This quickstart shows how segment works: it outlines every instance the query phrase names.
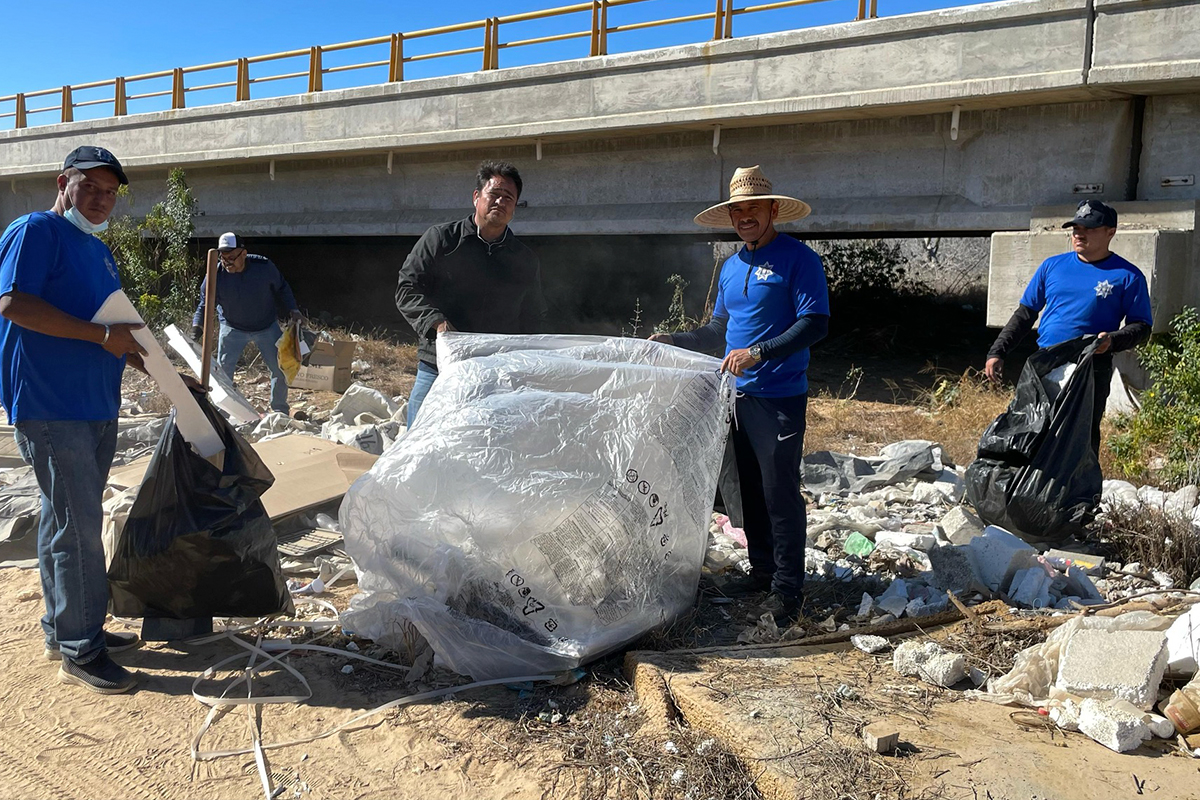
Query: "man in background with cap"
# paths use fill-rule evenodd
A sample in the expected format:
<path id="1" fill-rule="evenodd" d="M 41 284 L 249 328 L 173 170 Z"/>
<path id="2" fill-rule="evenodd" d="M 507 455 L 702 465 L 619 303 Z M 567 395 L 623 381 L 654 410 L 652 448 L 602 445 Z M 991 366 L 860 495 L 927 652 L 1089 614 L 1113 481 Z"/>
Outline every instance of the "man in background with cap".
<path id="1" fill-rule="evenodd" d="M 457 330 L 481 333 L 539 333 L 546 310 L 541 288 L 539 259 L 509 228 L 523 187 L 517 168 L 508 162 L 484 161 L 478 166 L 472 214 L 463 219 L 431 227 L 420 238 L 400 269 L 396 293 L 397 308 L 418 335 L 418 372 L 407 403 L 407 426 L 412 427 L 424 398 L 437 377 L 436 338 L 440 332 Z"/>
<path id="2" fill-rule="evenodd" d="M 289 414 L 287 379 L 279 365 L 277 343 L 282 334 L 276 313 L 281 308 L 294 319 L 303 319 L 289 285 L 273 262 L 264 256 L 247 253 L 243 241 L 235 233 L 228 232 L 219 236 L 218 247 L 220 266 L 217 272 L 216 301 L 219 326 L 217 356 L 220 367 L 232 382 L 237 362 L 248 343 L 255 343 L 271 375 L 270 410 Z M 201 283 L 199 303 L 193 318 L 193 338 L 201 342 L 206 299 L 207 281 L 207 277 Z"/>
<path id="3" fill-rule="evenodd" d="M 45 658 L 60 661 L 58 680 L 109 695 L 129 691 L 136 683 L 135 675 L 112 661 L 108 654 L 138 645 L 137 635 L 104 631 L 108 597 L 105 557 L 101 539 L 103 493 L 116 448 L 122 374 L 126 363 L 144 371 L 141 358 L 144 351 L 130 332 L 142 325 L 90 323 L 108 295 L 121 289 L 116 264 L 108 247 L 93 234 L 105 230 L 120 186 L 129 183 L 118 160 L 104 148 L 84 146 L 68 155 L 57 181 L 58 196 L 51 211 L 31 213 L 15 220 L 0 238 L 0 400 L 8 414 L 22 458 L 33 467 L 41 493 L 38 556 L 44 607 Z"/>
<path id="4" fill-rule="evenodd" d="M 747 578 L 728 582 L 721 590 L 730 595 L 768 592 L 754 617 L 769 612 L 780 626 L 799 618 L 805 572 L 806 510 L 800 491 L 800 469 L 807 408 L 809 348 L 827 335 L 829 312 L 827 285 L 820 257 L 806 245 L 789 235 L 779 235 L 774 224 L 800 219 L 809 214 L 809 205 L 794 198 L 772 193 L 772 185 L 758 166 L 737 169 L 730 182 L 730 200 L 711 207 L 694 218 L 697 225 L 734 230 L 745 245 L 722 264 L 712 322 L 689 333 L 655 334 L 648 338 L 693 350 L 725 349 L 722 369 L 736 376 L 735 420 L 732 437 L 740 484 L 751 572 Z"/>
<path id="5" fill-rule="evenodd" d="M 1100 340 L 1093 363 L 1095 374 L 1091 448 L 1099 455 L 1100 426 L 1110 389 L 1113 353 L 1131 349 L 1149 338 L 1152 326 L 1152 315 L 1146 279 L 1138 268 L 1109 249 L 1117 230 L 1117 211 L 1100 201 L 1081 201 L 1073 218 L 1061 227 L 1070 229 L 1072 251 L 1045 260 L 1038 268 L 1027 287 L 1016 310 L 988 352 L 984 374 L 995 383 L 1002 379 L 1004 358 L 1028 333 L 1041 313 L 1037 344 L 1042 349 L 1082 336 L 1095 336 Z"/>

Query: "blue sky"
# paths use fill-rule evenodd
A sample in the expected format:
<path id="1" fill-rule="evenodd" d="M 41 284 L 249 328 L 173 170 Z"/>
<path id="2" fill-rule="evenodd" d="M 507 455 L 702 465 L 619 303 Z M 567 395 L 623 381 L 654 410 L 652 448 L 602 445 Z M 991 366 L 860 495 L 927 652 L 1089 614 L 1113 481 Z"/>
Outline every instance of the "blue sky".
<path id="1" fill-rule="evenodd" d="M 441 3 L 373 0 L 211 0 L 193 5 L 171 0 L 121 0 L 99 5 L 68 0 L 64 2 L 10 2 L 5 10 L 6 42 L 0 64 L 0 96 L 214 62 L 304 48 L 566 5 L 567 0 L 455 0 Z M 857 12 L 857 0 L 828 0 L 809 5 L 735 17 L 735 36 L 850 21 Z M 610 34 L 609 53 L 707 40 L 712 35 L 711 20 Z M 699 13 L 712 13 L 715 0 L 647 0 L 609 10 L 610 26 Z M 588 56 L 588 38 L 502 50 L 500 67 Z M 585 30 L 590 24 L 589 12 L 569 16 L 501 26 L 501 42 Z M 479 54 L 405 64 L 406 79 L 479 70 Z M 410 41 L 405 55 L 479 46 L 483 38 L 481 30 Z M 880 17 L 964 4 L 946 0 L 878 0 Z M 386 81 L 385 67 L 325 75 L 325 89 Z M 386 46 L 326 54 L 324 67 L 387 59 Z M 253 84 L 252 98 L 306 91 L 305 78 Z M 308 70 L 306 57 L 251 66 L 252 77 Z M 233 101 L 233 88 L 188 93 L 188 106 Z M 188 76 L 188 86 L 234 80 L 233 68 Z M 105 19 L 110 33 L 63 29 L 62 22 Z M 129 114 L 170 106 L 165 97 L 130 102 Z M 169 79 L 129 85 L 130 94 L 170 89 Z M 113 96 L 111 87 L 76 93 L 76 102 Z M 77 110 L 76 119 L 111 114 L 111 104 Z M 57 121 L 57 111 L 29 115 L 30 126 Z M 28 109 L 57 105 L 57 96 L 27 100 Z M 737 0 L 735 6 L 757 5 L 768 0 Z M 0 113 L 13 111 L 12 101 L 0 104 Z M 12 117 L 0 120 L 0 129 L 12 128 Z"/>

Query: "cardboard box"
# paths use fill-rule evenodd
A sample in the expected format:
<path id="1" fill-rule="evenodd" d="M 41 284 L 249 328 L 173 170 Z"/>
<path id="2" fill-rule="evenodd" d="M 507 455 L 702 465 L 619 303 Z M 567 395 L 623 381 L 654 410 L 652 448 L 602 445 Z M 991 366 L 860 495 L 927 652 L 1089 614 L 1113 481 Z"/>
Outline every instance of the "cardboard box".
<path id="1" fill-rule="evenodd" d="M 330 391 L 342 393 L 351 385 L 351 365 L 355 349 L 355 341 L 336 341 L 332 343 L 321 341 L 315 344 L 307 366 L 301 366 L 295 378 L 290 384 L 290 388 Z"/>

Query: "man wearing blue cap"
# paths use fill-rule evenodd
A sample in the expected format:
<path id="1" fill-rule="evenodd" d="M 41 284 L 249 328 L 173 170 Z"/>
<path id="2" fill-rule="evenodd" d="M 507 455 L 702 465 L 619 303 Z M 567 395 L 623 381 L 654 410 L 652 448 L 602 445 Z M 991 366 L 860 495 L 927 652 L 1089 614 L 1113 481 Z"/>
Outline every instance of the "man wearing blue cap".
<path id="1" fill-rule="evenodd" d="M 90 321 L 108 296 L 121 288 L 111 250 L 93 234 L 105 230 L 120 186 L 129 183 L 118 160 L 104 148 L 83 146 L 69 154 L 57 179 L 58 195 L 51 211 L 31 213 L 15 220 L 0 237 L 0 399 L 13 425 L 20 454 L 33 468 L 41 493 L 41 513 L 38 531 L 38 556 L 46 614 L 42 617 L 46 659 L 61 661 L 58 680 L 107 695 L 129 691 L 137 683 L 133 674 L 109 659 L 109 653 L 138 645 L 138 636 L 103 631 L 109 600 L 102 538 L 102 496 L 115 451 L 122 375 L 126 363 L 144 371 L 141 348 L 131 333 L 142 325 L 97 324 Z"/>
<path id="2" fill-rule="evenodd" d="M 1117 213 L 1111 206 L 1095 200 L 1081 201 L 1073 218 L 1062 226 L 1071 230 L 1072 251 L 1045 260 L 1038 268 L 1025 291 L 1016 310 L 987 354 L 985 373 L 993 382 L 1002 379 L 1004 357 L 1025 337 L 1041 314 L 1037 343 L 1041 349 L 1083 336 L 1095 336 L 1100 340 L 1094 361 L 1095 377 L 1092 448 L 1098 455 L 1100 443 L 1100 423 L 1111 386 L 1112 353 L 1130 349 L 1145 341 L 1151 333 L 1152 316 L 1147 283 L 1141 270 L 1109 249 L 1117 230 Z"/>

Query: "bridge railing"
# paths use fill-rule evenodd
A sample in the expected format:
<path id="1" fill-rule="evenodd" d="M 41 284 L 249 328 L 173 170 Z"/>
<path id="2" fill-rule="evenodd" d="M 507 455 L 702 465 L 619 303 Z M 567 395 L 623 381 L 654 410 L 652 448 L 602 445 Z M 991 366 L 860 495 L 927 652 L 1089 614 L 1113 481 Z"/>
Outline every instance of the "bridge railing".
<path id="1" fill-rule="evenodd" d="M 737 7 L 734 0 L 697 0 L 697 6 L 712 9 L 688 15 L 610 25 L 608 10 L 651 0 L 591 0 L 570 5 L 340 43 L 241 58 L 10 95 L 0 97 L 0 120 L 13 119 L 14 129 L 28 128 L 32 117 L 43 124 L 73 121 L 77 109 L 108 105 L 112 116 L 127 116 L 130 103 L 169 96 L 171 109 L 188 108 L 188 97 L 197 93 L 233 89 L 235 102 L 251 100 L 253 85 L 307 78 L 308 93 L 324 91 L 324 75 L 387 67 L 387 82 L 404 81 L 405 64 L 477 54 L 481 56 L 481 70 L 499 69 L 501 52 L 515 48 L 588 38 L 590 58 L 608 54 L 608 35 L 656 27 L 708 21 L 713 23 L 713 41 L 734 38 L 734 20 L 740 16 L 823 2 L 829 0 L 780 0 Z M 590 15 L 590 24 L 587 29 L 527 38 L 502 39 L 501 30 L 508 32 L 517 24 L 557 17 L 579 18 Z M 423 53 L 406 52 L 406 45 L 415 40 L 459 34 L 471 31 L 483 32 L 478 45 Z M 343 51 L 354 51 L 368 60 L 325 67 L 324 55 Z M 856 20 L 877 17 L 877 0 L 858 0 Z M 54 104 L 30 103 L 45 98 L 57 98 Z M 57 120 L 44 116 L 54 112 L 58 114 Z"/>

